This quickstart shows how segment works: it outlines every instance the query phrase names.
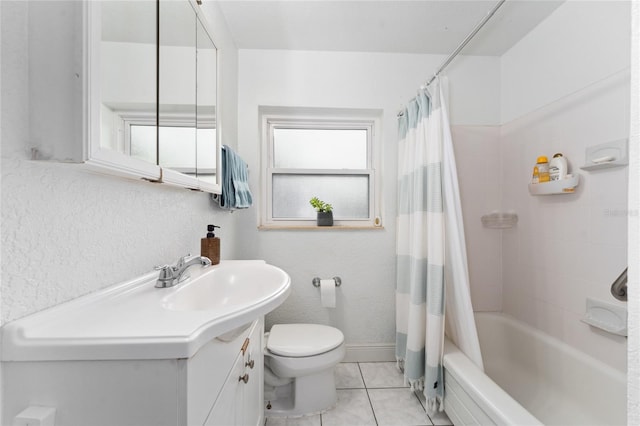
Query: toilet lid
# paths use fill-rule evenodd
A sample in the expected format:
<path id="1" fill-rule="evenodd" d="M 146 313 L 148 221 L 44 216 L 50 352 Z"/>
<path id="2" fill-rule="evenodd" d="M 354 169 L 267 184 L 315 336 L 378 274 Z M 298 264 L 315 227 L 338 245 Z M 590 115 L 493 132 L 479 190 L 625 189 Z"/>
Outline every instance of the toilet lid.
<path id="1" fill-rule="evenodd" d="M 272 326 L 267 341 L 267 349 L 276 355 L 295 357 L 300 357 L 316 355 L 332 350 L 342 344 L 344 340 L 344 336 L 341 331 L 333 327 L 315 324 L 277 324 Z"/>

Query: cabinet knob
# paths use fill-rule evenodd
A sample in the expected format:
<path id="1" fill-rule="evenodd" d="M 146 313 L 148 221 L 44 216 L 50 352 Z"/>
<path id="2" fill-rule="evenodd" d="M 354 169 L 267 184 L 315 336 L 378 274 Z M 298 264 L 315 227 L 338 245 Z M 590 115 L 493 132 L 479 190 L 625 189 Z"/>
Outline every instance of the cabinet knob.
<path id="1" fill-rule="evenodd" d="M 255 361 L 252 359 L 249 360 L 249 361 L 245 363 L 245 366 L 247 366 L 251 369 L 253 369 L 255 365 Z"/>
<path id="2" fill-rule="evenodd" d="M 246 384 L 249 380 L 249 376 L 247 373 L 245 374 L 244 375 L 239 377 L 239 381 L 241 381 L 245 383 Z"/>

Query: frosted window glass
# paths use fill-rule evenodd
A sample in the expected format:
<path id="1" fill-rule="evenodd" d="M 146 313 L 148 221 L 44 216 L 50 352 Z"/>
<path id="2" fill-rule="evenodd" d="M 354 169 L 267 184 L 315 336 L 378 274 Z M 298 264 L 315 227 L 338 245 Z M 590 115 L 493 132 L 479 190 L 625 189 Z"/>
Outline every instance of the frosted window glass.
<path id="1" fill-rule="evenodd" d="M 195 172 L 196 152 L 196 148 L 194 142 L 196 135 L 194 127 L 171 127 L 161 126 L 159 134 L 159 144 L 160 148 L 159 163 L 163 167 L 182 170 L 183 169 L 190 169 L 191 173 Z"/>
<path id="2" fill-rule="evenodd" d="M 162 126 L 160 130 L 160 140 L 162 141 L 160 153 L 160 165 L 191 174 L 195 172 L 195 148 L 190 144 L 186 144 L 181 142 L 193 140 L 196 129 L 192 127 L 170 127 Z M 216 129 L 206 128 L 197 129 L 198 171 L 198 176 L 204 180 L 216 183 L 215 173 L 216 169 Z M 156 164 L 156 126 L 130 125 L 131 137 L 131 156 Z"/>
<path id="3" fill-rule="evenodd" d="M 132 157 L 138 158 L 153 164 L 156 164 L 156 126 L 132 125 L 130 128 L 131 152 Z"/>
<path id="4" fill-rule="evenodd" d="M 369 175 L 306 175 L 274 174 L 272 182 L 273 210 L 273 218 L 316 219 L 316 212 L 309 203 L 310 199 L 315 196 L 333 205 L 334 219 L 369 219 Z"/>
<path id="5" fill-rule="evenodd" d="M 216 129 L 207 129 L 199 128 L 197 131 L 197 139 L 198 161 L 198 169 L 215 169 L 216 165 Z"/>
<path id="6" fill-rule="evenodd" d="M 367 169 L 367 129 L 307 129 L 273 128 L 274 168 L 326 169 Z"/>
<path id="7" fill-rule="evenodd" d="M 197 128 L 197 172 L 198 178 L 211 183 L 217 183 L 215 174 L 216 168 L 216 154 L 217 150 L 216 139 L 216 129 L 202 128 Z"/>

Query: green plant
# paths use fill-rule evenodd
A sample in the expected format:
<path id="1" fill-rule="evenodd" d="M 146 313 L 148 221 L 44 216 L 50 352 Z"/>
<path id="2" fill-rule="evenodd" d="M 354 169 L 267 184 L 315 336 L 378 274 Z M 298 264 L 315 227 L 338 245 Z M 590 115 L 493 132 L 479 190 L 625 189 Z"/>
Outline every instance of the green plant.
<path id="1" fill-rule="evenodd" d="M 314 208 L 317 212 L 331 212 L 333 208 L 331 204 L 326 203 L 320 200 L 316 197 L 313 197 L 309 202 Z"/>

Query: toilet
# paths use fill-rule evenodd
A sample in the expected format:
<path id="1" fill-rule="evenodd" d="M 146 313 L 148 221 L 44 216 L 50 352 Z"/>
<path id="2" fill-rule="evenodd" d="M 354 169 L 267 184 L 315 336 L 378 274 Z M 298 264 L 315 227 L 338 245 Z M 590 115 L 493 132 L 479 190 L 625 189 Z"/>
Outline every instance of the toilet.
<path id="1" fill-rule="evenodd" d="M 295 417 L 320 413 L 335 406 L 337 399 L 334 376 L 334 366 L 344 359 L 345 353 L 344 336 L 341 331 L 333 327 L 315 324 L 277 324 L 272 326 L 271 331 L 265 335 L 264 373 L 265 379 L 264 395 L 266 417 Z"/>

